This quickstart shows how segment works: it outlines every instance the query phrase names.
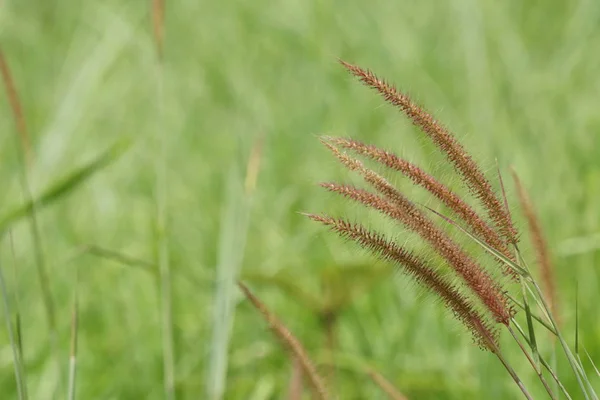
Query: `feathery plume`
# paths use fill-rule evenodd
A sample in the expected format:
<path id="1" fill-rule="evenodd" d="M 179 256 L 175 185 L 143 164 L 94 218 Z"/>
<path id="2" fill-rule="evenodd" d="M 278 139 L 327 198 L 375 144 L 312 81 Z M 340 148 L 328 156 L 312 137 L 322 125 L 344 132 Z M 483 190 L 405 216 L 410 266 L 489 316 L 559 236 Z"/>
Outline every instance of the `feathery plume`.
<path id="1" fill-rule="evenodd" d="M 455 317 L 465 325 L 473 335 L 474 340 L 481 348 L 493 351 L 496 345 L 496 332 L 491 329 L 484 316 L 477 312 L 467 297 L 460 293 L 457 288 L 443 278 L 421 258 L 388 240 L 382 235 L 374 231 L 369 230 L 360 224 L 354 224 L 341 219 L 337 219 L 324 215 L 305 214 L 311 219 L 324 224 L 344 238 L 349 239 L 375 254 L 381 259 L 395 264 L 416 282 L 439 296 L 447 307 L 451 310 Z"/>
<path id="2" fill-rule="evenodd" d="M 476 211 L 449 188 L 434 177 L 413 164 L 388 151 L 351 139 L 336 137 L 323 137 L 321 141 L 331 149 L 330 144 L 334 144 L 342 148 L 350 150 L 367 157 L 405 175 L 414 183 L 422 187 L 432 194 L 457 215 L 467 224 L 475 235 L 509 259 L 514 261 L 514 256 L 506 244 L 498 234 Z M 516 272 L 505 264 L 501 263 L 505 274 L 513 278 L 517 277 Z"/>
<path id="3" fill-rule="evenodd" d="M 477 164 L 452 134 L 430 114 L 415 103 L 405 94 L 398 91 L 395 87 L 380 79 L 372 72 L 340 60 L 341 64 L 364 84 L 378 91 L 386 101 L 400 109 L 415 125 L 419 127 L 446 156 L 463 179 L 469 189 L 481 202 L 485 208 L 490 218 L 500 233 L 508 243 L 517 243 L 517 234 L 509 214 L 502 205 L 500 200 L 487 179 Z"/>
<path id="4" fill-rule="evenodd" d="M 498 284 L 473 260 L 453 241 L 410 201 L 382 177 L 373 171 L 365 168 L 360 161 L 350 158 L 347 154 L 339 152 L 334 146 L 328 145 L 341 162 L 351 170 L 359 172 L 368 183 L 385 196 L 385 198 L 351 186 L 340 185 L 333 183 L 322 183 L 322 187 L 373 208 L 398 221 L 427 241 L 449 264 L 459 275 L 470 289 L 475 293 L 494 316 L 497 322 L 508 325 L 512 312 L 507 305 L 508 301 L 502 293 Z"/>
<path id="5" fill-rule="evenodd" d="M 543 234 L 540 222 L 536 215 L 532 202 L 515 171 L 511 169 L 511 173 L 517 189 L 517 195 L 524 214 L 527 220 L 532 242 L 535 249 L 537 262 L 539 266 L 544 289 L 546 297 L 549 303 L 550 309 L 554 317 L 559 321 L 557 294 L 555 284 L 554 270 L 552 264 L 546 241 Z"/>
<path id="6" fill-rule="evenodd" d="M 300 342 L 268 308 L 252 293 L 249 288 L 242 283 L 238 282 L 239 287 L 248 299 L 268 323 L 271 329 L 300 364 L 305 375 L 315 395 L 318 399 L 325 400 L 328 398 L 326 387 L 316 370 L 306 351 Z"/>

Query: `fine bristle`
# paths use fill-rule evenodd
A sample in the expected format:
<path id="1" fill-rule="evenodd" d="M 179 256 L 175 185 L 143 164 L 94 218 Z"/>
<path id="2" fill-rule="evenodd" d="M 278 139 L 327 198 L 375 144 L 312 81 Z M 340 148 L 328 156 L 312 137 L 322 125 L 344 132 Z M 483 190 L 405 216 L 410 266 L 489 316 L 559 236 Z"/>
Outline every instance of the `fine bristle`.
<path id="1" fill-rule="evenodd" d="M 443 278 L 436 270 L 432 268 L 421 258 L 388 240 L 382 235 L 359 224 L 354 224 L 341 219 L 337 219 L 324 215 L 307 214 L 308 217 L 329 227 L 342 237 L 353 241 L 377 255 L 381 259 L 395 264 L 415 281 L 440 297 L 456 318 L 466 326 L 472 334 L 476 343 L 483 348 L 493 351 L 496 340 L 496 332 L 491 328 L 489 323 L 484 316 L 477 312 L 468 297 L 460 293 L 456 287 Z"/>
<path id="2" fill-rule="evenodd" d="M 419 127 L 446 156 L 455 169 L 461 176 L 466 185 L 476 198 L 478 198 L 486 210 L 490 218 L 506 242 L 512 244 L 517 243 L 517 234 L 509 215 L 489 182 L 478 165 L 457 140 L 454 135 L 431 115 L 411 100 L 407 95 L 400 92 L 393 86 L 382 80 L 370 71 L 340 60 L 341 64 L 364 84 L 378 91 L 386 101 L 400 109 L 414 124 Z"/>
<path id="3" fill-rule="evenodd" d="M 403 159 L 392 153 L 372 145 L 368 145 L 352 139 L 336 137 L 325 137 L 321 140 L 331 149 L 333 144 L 352 151 L 369 158 L 405 175 L 414 183 L 424 188 L 438 199 L 464 221 L 475 235 L 509 259 L 514 261 L 514 256 L 507 245 L 498 234 L 473 208 L 450 189 L 431 175 L 427 173 L 417 166 Z M 516 272 L 502 262 L 503 272 L 508 276 L 516 279 Z"/>
<path id="4" fill-rule="evenodd" d="M 379 196 L 358 188 L 330 183 L 320 184 L 325 188 L 377 210 L 402 224 L 419 235 L 430 244 L 432 248 L 442 256 L 463 280 L 468 287 L 477 295 L 493 315 L 497 322 L 508 325 L 511 314 L 507 300 L 498 284 L 446 234 L 441 230 L 411 202 L 382 177 L 373 171 L 365 168 L 361 162 L 348 156 L 347 154 L 339 152 L 334 146 L 327 145 L 346 167 L 361 174 L 365 180 L 385 197 Z"/>

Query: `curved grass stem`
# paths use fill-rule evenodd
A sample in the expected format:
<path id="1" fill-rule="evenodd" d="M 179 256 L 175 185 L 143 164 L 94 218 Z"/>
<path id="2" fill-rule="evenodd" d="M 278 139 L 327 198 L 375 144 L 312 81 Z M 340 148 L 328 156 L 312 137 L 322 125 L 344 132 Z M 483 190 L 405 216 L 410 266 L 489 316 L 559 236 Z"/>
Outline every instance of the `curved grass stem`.
<path id="1" fill-rule="evenodd" d="M 556 400 L 554 399 L 558 399 L 551 389 L 543 375 L 541 369 L 538 368 L 535 362 L 532 358 L 523 344 L 510 325 L 507 328 L 529 362 L 531 364 L 551 399 Z"/>
<path id="2" fill-rule="evenodd" d="M 533 400 L 533 399 L 521 380 L 505 358 L 500 350 L 497 346 L 494 346 L 493 352 L 498 358 L 502 364 L 509 373 L 521 391 L 528 400 Z"/>

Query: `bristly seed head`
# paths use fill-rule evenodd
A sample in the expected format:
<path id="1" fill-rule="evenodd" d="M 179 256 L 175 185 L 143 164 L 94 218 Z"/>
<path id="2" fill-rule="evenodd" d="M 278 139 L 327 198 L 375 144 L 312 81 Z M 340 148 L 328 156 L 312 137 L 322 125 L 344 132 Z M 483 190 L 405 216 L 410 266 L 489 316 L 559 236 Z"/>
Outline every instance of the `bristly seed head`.
<path id="1" fill-rule="evenodd" d="M 434 269 L 427 265 L 425 261 L 417 256 L 392 242 L 388 241 L 384 236 L 374 231 L 369 230 L 360 224 L 353 224 L 341 219 L 337 219 L 324 215 L 305 214 L 310 218 L 328 226 L 342 237 L 353 241 L 376 254 L 382 260 L 393 263 L 415 281 L 440 297 L 456 318 L 464 324 L 472 334 L 475 342 L 482 348 L 493 351 L 497 346 L 497 331 L 490 324 L 483 315 L 476 310 L 467 297 L 460 293 L 457 288 L 445 279 Z"/>
<path id="2" fill-rule="evenodd" d="M 463 220 L 473 232 L 477 236 L 510 260 L 515 261 L 514 256 L 507 245 L 498 234 L 472 207 L 446 186 L 414 164 L 400 158 L 391 152 L 351 139 L 325 136 L 320 140 L 340 159 L 340 152 L 334 145 L 350 150 L 367 157 L 405 175 L 416 184 L 422 187 L 432 194 Z M 500 260 L 504 273 L 513 279 L 517 279 L 517 273 Z"/>
<path id="3" fill-rule="evenodd" d="M 443 184 L 420 168 L 387 151 L 351 139 L 324 137 L 320 140 L 347 168 L 360 174 L 363 178 L 378 194 L 352 186 L 333 183 L 321 183 L 324 188 L 376 210 L 401 224 L 424 239 L 444 260 L 461 279 L 468 291 L 462 292 L 452 285 L 436 270 L 414 254 L 361 225 L 330 217 L 307 214 L 309 218 L 325 224 L 342 236 L 373 252 L 382 259 L 396 264 L 417 282 L 442 298 L 445 305 L 469 329 L 480 346 L 493 352 L 498 352 L 497 334 L 485 316 L 492 318 L 494 322 L 508 326 L 514 314 L 502 285 L 498 282 L 427 216 L 382 176 L 364 166 L 361 161 L 350 156 L 339 148 L 352 151 L 402 173 L 414 182 L 431 193 L 461 219 L 475 236 L 507 258 L 515 260 L 508 247 L 517 243 L 517 234 L 512 222 L 508 208 L 504 207 L 480 168 L 451 133 L 441 124 L 408 97 L 377 77 L 371 72 L 341 61 L 344 66 L 364 83 L 375 89 L 390 103 L 396 106 L 440 148 L 473 195 L 480 200 L 488 215 L 491 225 L 460 197 Z M 485 307 L 485 315 L 478 311 L 478 302 Z M 512 269 L 508 268 L 503 272 L 514 277 Z"/>
<path id="4" fill-rule="evenodd" d="M 388 199 L 349 185 L 339 185 L 335 183 L 324 183 L 320 185 L 331 191 L 375 209 L 402 224 L 419 235 L 430 244 L 432 248 L 442 256 L 471 290 L 482 302 L 491 313 L 496 321 L 505 325 L 510 324 L 511 312 L 508 306 L 508 300 L 497 283 L 451 239 L 442 231 L 426 216 L 401 194 L 391 187 L 384 184 L 376 189 L 383 191 L 391 190 L 384 194 Z"/>
<path id="5" fill-rule="evenodd" d="M 503 206 L 497 195 L 493 190 L 491 185 L 477 164 L 452 134 L 430 114 L 415 103 L 406 95 L 400 92 L 393 86 L 380 79 L 372 72 L 340 60 L 341 64 L 350 72 L 366 85 L 378 91 L 386 101 L 397 107 L 437 145 L 461 176 L 469 189 L 482 203 L 495 226 L 508 244 L 517 244 L 518 236 L 508 212 Z"/>

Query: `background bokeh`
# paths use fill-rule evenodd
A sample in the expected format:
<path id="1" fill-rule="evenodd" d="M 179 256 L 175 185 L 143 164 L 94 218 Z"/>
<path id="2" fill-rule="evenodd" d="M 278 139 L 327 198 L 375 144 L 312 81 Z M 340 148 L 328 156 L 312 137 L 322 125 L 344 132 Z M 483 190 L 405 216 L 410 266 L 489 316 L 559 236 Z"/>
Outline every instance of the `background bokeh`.
<path id="1" fill-rule="evenodd" d="M 0 243 L 0 267 L 6 280 L 12 320 L 20 312 L 27 382 L 31 399 L 64 397 L 69 353 L 72 298 L 77 288 L 80 304 L 77 394 L 82 399 L 164 398 L 159 282 L 148 269 L 77 251 L 90 244 L 153 263 L 156 258 L 155 170 L 163 150 L 167 157 L 168 241 L 172 270 L 176 392 L 179 398 L 285 399 L 292 366 L 262 319 L 231 283 L 238 276 L 289 326 L 319 363 L 331 361 L 326 340 L 334 341 L 336 374 L 321 367 L 339 398 L 385 398 L 360 367 L 371 364 L 411 399 L 519 398 L 519 391 L 495 358 L 473 346 L 467 333 L 436 302 L 391 269 L 300 215 L 300 211 L 327 212 L 380 227 L 382 220 L 321 190 L 315 183 L 332 179 L 356 182 L 317 141 L 320 134 L 349 136 L 392 150 L 460 189 L 460 183 L 429 142 L 396 111 L 342 70 L 337 57 L 369 68 L 410 94 L 452 129 L 496 182 L 496 161 L 503 172 L 510 200 L 517 207 L 507 168 L 513 166 L 532 195 L 553 254 L 567 340 L 574 342 L 576 296 L 582 343 L 593 359 L 600 361 L 600 323 L 598 319 L 600 240 L 600 51 L 600 3 L 588 0 L 504 1 L 481 0 L 407 1 L 166 1 L 164 71 L 158 70 L 151 27 L 150 1 L 3 1 L 0 5 L 0 43 L 18 89 L 33 144 L 33 162 L 28 175 L 36 194 L 122 140 L 132 143 L 120 158 L 38 213 L 44 255 L 57 316 L 56 352 L 51 349 L 28 219 L 13 222 Z M 0 216 L 26 201 L 19 181 L 21 166 L 12 114 L 4 92 L 0 99 Z M 11 347 L 4 323 L 0 332 L 0 392 L 3 398 L 16 398 Z M 509 340 L 506 350 L 536 397 L 544 398 L 534 374 Z M 389 177 L 413 199 L 435 205 L 428 196 L 397 175 Z M 569 389 L 577 387 L 565 361 L 558 357 L 559 371 Z M 418 248 L 419 242 L 406 233 L 383 226 L 400 241 Z M 335 326 L 329 340 L 325 330 L 328 308 L 335 308 Z M 522 234 L 525 253 L 530 254 L 526 233 Z"/>

